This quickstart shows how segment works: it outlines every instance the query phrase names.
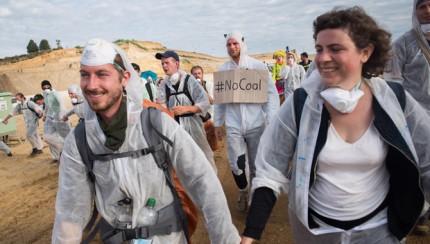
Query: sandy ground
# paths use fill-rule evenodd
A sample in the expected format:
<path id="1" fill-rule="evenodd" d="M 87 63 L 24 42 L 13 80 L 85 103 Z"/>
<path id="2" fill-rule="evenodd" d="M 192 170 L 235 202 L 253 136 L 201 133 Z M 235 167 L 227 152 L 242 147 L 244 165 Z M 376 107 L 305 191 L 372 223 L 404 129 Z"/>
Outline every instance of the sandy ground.
<path id="1" fill-rule="evenodd" d="M 58 164 L 52 164 L 52 158 L 47 147 L 43 148 L 44 153 L 33 158 L 29 157 L 32 148 L 28 142 L 20 142 L 15 139 L 19 138 L 24 139 L 25 135 L 25 129 L 21 116 L 16 116 L 18 130 L 16 134 L 11 136 L 10 146 L 14 156 L 8 157 L 0 151 L 0 209 L 1 213 L 0 230 L 0 243 L 50 243 L 54 215 L 55 197 L 57 189 L 58 171 Z M 287 200 L 284 195 L 278 200 L 259 243 L 293 243 L 287 213 Z M 244 228 L 247 213 L 238 212 L 235 207 L 238 195 L 226 158 L 224 141 L 222 142 L 220 151 L 215 154 L 215 160 L 218 168 L 219 178 L 223 186 L 234 222 L 241 234 Z M 200 216 L 198 228 L 192 239 L 195 244 L 210 243 L 204 225 L 202 216 Z M 407 243 L 430 243 L 430 237 L 421 237 L 410 234 Z M 72 119 L 72 126 L 76 125 L 76 119 Z M 42 134 L 42 124 L 39 129 Z"/>

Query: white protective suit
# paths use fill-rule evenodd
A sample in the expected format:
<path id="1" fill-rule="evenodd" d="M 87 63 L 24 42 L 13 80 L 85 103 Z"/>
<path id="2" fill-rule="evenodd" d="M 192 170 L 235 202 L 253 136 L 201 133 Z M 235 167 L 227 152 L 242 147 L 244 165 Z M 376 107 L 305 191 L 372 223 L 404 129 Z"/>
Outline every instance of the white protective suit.
<path id="1" fill-rule="evenodd" d="M 49 94 L 44 92 L 45 102 L 45 110 L 44 115 L 46 118 L 44 125 L 44 138 L 45 142 L 49 145 L 51 152 L 55 160 L 59 160 L 63 149 L 65 139 L 71 130 L 70 121 L 62 121 L 63 115 L 65 115 L 66 109 L 64 100 L 60 93 L 59 93 L 53 88 Z"/>
<path id="2" fill-rule="evenodd" d="M 310 77 L 302 82 L 302 86 L 308 94 L 301 117 L 299 138 L 297 135 L 297 129 L 295 119 L 293 96 L 288 97 L 279 110 L 277 115 L 262 136 L 256 160 L 257 173 L 252 186 L 252 191 L 261 187 L 267 187 L 273 190 L 277 197 L 283 192 L 288 193 L 289 205 L 289 215 L 293 231 L 293 235 L 297 243 L 348 243 L 349 237 L 354 244 L 352 236 L 359 235 L 366 236 L 366 230 L 379 226 L 387 232 L 387 224 L 386 211 L 382 211 L 367 222 L 348 231 L 329 226 L 311 229 L 308 228 L 308 203 L 310 176 L 314 151 L 320 126 L 323 101 L 319 94 L 323 89 L 319 72 L 315 69 Z M 403 112 L 395 95 L 383 79 L 373 78 L 369 80 L 363 79 L 370 87 L 375 98 L 397 127 L 418 164 L 421 175 L 421 181 L 426 199 L 430 199 L 430 144 L 428 140 L 430 129 L 429 118 L 415 100 L 407 92 L 405 112 Z M 324 240 L 318 239 L 317 235 L 327 234 Z M 287 177 L 292 168 L 291 178 Z"/>
<path id="3" fill-rule="evenodd" d="M 22 113 L 24 117 L 25 124 L 27 128 L 26 137 L 27 139 L 30 143 L 33 149 L 37 147 L 37 150 L 42 150 L 43 148 L 43 144 L 42 140 L 37 132 L 37 131 L 39 124 L 39 119 L 35 113 L 29 109 L 29 107 L 33 109 L 35 111 L 41 113 L 43 113 L 42 108 L 32 101 L 26 99 L 24 103 L 22 104 L 18 104 L 11 113 L 10 115 L 14 116 L 18 114 Z"/>
<path id="4" fill-rule="evenodd" d="M 267 70 L 268 82 L 268 103 L 233 103 L 215 104 L 214 113 L 214 127 L 222 126 L 225 122 L 226 128 L 226 132 L 228 151 L 228 158 L 231 169 L 235 175 L 241 175 L 244 171 L 238 167 L 238 157 L 248 153 L 250 175 L 252 180 L 255 173 L 255 168 L 254 161 L 260 137 L 266 126 L 273 118 L 279 106 L 279 97 L 274 83 L 272 79 L 271 74 L 264 63 L 247 55 L 247 48 L 245 43 L 242 39 L 243 35 L 237 32 L 233 32 L 230 36 L 227 36 L 226 40 L 232 37 L 240 43 L 241 48 L 239 65 L 231 59 L 220 67 L 218 71 L 242 69 Z"/>
<path id="5" fill-rule="evenodd" d="M 388 62 L 384 71 L 384 80 L 401 83 L 404 87 L 419 103 L 427 112 L 430 116 L 430 65 L 414 36 L 411 29 L 405 33 L 396 40 L 393 44 L 393 58 Z M 412 16 L 412 29 L 416 31 L 423 42 L 427 50 L 430 51 L 430 46 L 422 31 L 416 15 L 416 7 L 417 0 L 414 1 Z"/>
<path id="6" fill-rule="evenodd" d="M 82 91 L 79 85 L 75 84 L 73 84 L 68 87 L 68 92 L 76 94 L 77 98 L 77 103 L 74 103 L 72 102 L 73 107 L 64 114 L 69 117 L 70 116 L 74 114 L 75 114 L 81 119 L 79 120 L 84 119 L 84 115 L 83 111 L 84 107 L 83 101 L 84 103 L 84 97 L 82 93 Z"/>
<path id="7" fill-rule="evenodd" d="M 0 141 L 0 150 L 4 152 L 6 154 L 10 154 L 11 152 L 10 148 L 2 141 Z"/>
<path id="8" fill-rule="evenodd" d="M 293 93 L 295 89 L 299 88 L 301 85 L 301 81 L 305 78 L 306 74 L 306 73 L 305 69 L 294 61 L 293 66 L 285 65 L 281 71 L 281 76 L 284 80 L 285 78 L 284 89 L 284 97 L 286 98 Z"/>
<path id="9" fill-rule="evenodd" d="M 199 115 L 204 116 L 210 108 L 210 104 L 205 91 L 198 81 L 191 75 L 189 75 L 188 83 L 188 90 L 194 102 L 194 106 L 198 106 L 202 112 L 194 114 L 193 116 L 181 117 L 179 118 L 179 122 L 182 128 L 187 131 L 202 150 L 211 164 L 216 174 L 218 172 L 214 161 L 213 152 L 207 140 L 206 134 L 203 123 Z M 165 106 L 170 110 L 177 106 L 191 106 L 192 104 L 188 97 L 184 94 L 180 94 L 178 95 L 171 95 L 169 99 L 169 103 Z M 170 90 L 170 94 L 176 93 L 167 75 L 164 80 L 164 84 L 160 88 L 158 99 L 162 99 L 166 97 L 166 85 Z M 177 72 L 182 76 L 179 84 L 178 93 L 184 90 L 185 77 L 188 75 L 181 69 Z"/>
<path id="10" fill-rule="evenodd" d="M 158 166 L 151 154 L 136 158 L 121 158 L 103 162 L 95 161 L 93 170 L 96 178 L 95 184 L 87 177 L 87 168 L 83 163 L 76 146 L 75 137 L 73 131 L 67 138 L 61 161 L 59 172 L 59 183 L 56 204 L 56 213 L 52 239 L 52 243 L 80 243 L 82 235 L 82 230 L 89 219 L 93 197 L 100 214 L 114 228 L 120 215 L 124 215 L 132 219 L 132 228 L 139 227 L 138 214 L 143 208 L 148 198 L 156 198 L 155 208 L 159 210 L 173 202 L 173 196 L 170 189 L 167 185 L 164 173 Z M 203 213 L 210 239 L 212 243 L 240 243 L 240 237 L 233 223 L 221 185 L 217 177 L 205 156 L 188 133 L 166 114 L 162 113 L 161 121 L 162 127 L 161 133 L 173 142 L 173 147 L 164 142 L 164 147 L 170 159 L 169 166 L 174 169 L 187 192 Z M 142 128 L 140 116 L 142 108 L 142 86 L 136 72 L 131 72 L 131 77 L 126 86 L 127 96 L 122 98 L 127 99 L 127 117 L 128 123 L 124 142 L 118 151 L 126 152 L 149 147 L 142 133 Z M 84 109 L 86 135 L 90 148 L 95 154 L 112 153 L 110 149 L 104 146 L 106 138 L 100 126 L 95 112 L 91 110 L 85 100 Z M 181 231 L 165 235 L 152 237 L 153 244 L 176 243 L 185 243 L 185 234 Z M 102 40 L 114 48 L 121 57 L 126 69 L 132 71 L 133 67 L 122 49 L 113 44 Z M 118 201 L 127 197 L 133 199 L 132 205 L 128 212 L 126 207 L 118 205 Z"/>

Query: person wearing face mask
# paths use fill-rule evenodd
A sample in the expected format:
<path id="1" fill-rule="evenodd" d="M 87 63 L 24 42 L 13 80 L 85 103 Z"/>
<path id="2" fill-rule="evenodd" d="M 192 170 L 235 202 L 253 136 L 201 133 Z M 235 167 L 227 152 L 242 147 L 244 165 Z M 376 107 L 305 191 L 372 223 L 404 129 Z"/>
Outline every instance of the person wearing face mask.
<path id="1" fill-rule="evenodd" d="M 68 87 L 68 94 L 71 100 L 72 105 L 73 105 L 72 109 L 68 110 L 63 117 L 62 121 L 67 121 L 68 119 L 71 115 L 76 114 L 79 118 L 79 122 L 82 122 L 84 119 L 83 108 L 84 98 L 80 86 L 76 84 L 73 84 Z"/>
<path id="2" fill-rule="evenodd" d="M 430 29 L 430 0 L 415 0 L 413 4 L 412 19 L 412 29 L 406 32 L 393 42 L 393 56 L 386 66 L 383 74 L 385 80 L 397 82 L 403 85 L 406 90 L 411 94 L 426 111 L 430 116 Z"/>
<path id="3" fill-rule="evenodd" d="M 51 153 L 53 157 L 52 163 L 58 163 L 63 149 L 65 139 L 71 130 L 70 121 L 63 121 L 63 117 L 66 111 L 65 103 L 63 98 L 60 93 L 53 89 L 51 83 L 47 80 L 41 81 L 41 87 L 44 93 L 43 95 L 45 99 L 45 110 L 43 114 L 44 128 L 44 141 L 49 145 Z"/>
<path id="4" fill-rule="evenodd" d="M 413 4 L 412 19 L 412 29 L 406 32 L 395 41 L 393 45 L 393 57 L 387 64 L 384 71 L 384 80 L 397 82 L 403 85 L 406 90 L 411 94 L 426 111 L 430 116 L 430 0 L 415 0 Z M 427 203 L 423 211 L 423 215 L 414 231 L 417 234 L 430 234 L 430 211 L 429 204 Z"/>
<path id="5" fill-rule="evenodd" d="M 284 77 L 285 81 L 284 96 L 286 98 L 293 93 L 295 89 L 299 88 L 301 85 L 301 81 L 305 78 L 306 74 L 304 67 L 296 63 L 296 56 L 293 52 L 288 52 L 287 55 L 287 62 L 285 66 L 281 72 L 281 76 Z"/>
<path id="6" fill-rule="evenodd" d="M 380 27 L 362 8 L 356 6 L 349 8 L 336 8 L 317 17 L 313 23 L 316 54 L 314 62 L 317 68 L 284 103 L 261 137 L 256 160 L 256 176 L 253 181 L 253 196 L 241 244 L 245 244 L 260 238 L 278 196 L 283 192 L 288 195 L 288 214 L 295 243 L 401 243 L 414 227 L 419 217 L 425 199 L 430 200 L 430 125 L 428 116 L 416 100 L 397 83 L 386 81 L 379 76 L 390 57 L 391 43 L 391 34 Z"/>
<path id="7" fill-rule="evenodd" d="M 42 148 L 43 150 L 43 144 L 42 140 L 37 132 L 39 124 L 39 119 L 43 113 L 42 108 L 38 106 L 35 102 L 30 99 L 29 100 L 21 93 L 16 93 L 15 97 L 18 103 L 18 104 L 10 114 L 6 116 L 6 117 L 3 121 L 4 124 L 7 124 L 9 119 L 13 116 L 19 114 L 23 114 L 25 123 L 27 130 L 26 134 L 26 138 L 30 143 L 32 147 L 32 151 L 29 155 L 32 157 L 43 153 Z"/>
<path id="8" fill-rule="evenodd" d="M 206 134 L 204 129 L 203 122 L 200 116 L 206 116 L 207 111 L 210 109 L 210 103 L 206 92 L 196 79 L 179 68 L 180 62 L 179 55 L 173 51 L 167 51 L 163 53 L 156 53 L 155 58 L 161 60 L 161 64 L 166 76 L 164 80 L 164 84 L 160 86 L 157 98 L 158 101 L 164 100 L 167 108 L 173 111 L 175 120 L 189 133 L 196 143 L 202 150 L 211 164 L 216 174 L 217 170 L 213 156 L 213 152 L 207 140 Z"/>

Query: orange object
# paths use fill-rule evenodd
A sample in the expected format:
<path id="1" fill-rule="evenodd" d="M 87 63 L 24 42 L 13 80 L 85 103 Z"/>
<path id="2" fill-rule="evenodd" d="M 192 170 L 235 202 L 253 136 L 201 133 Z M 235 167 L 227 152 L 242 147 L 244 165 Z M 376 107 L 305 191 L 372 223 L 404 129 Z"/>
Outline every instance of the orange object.
<path id="1" fill-rule="evenodd" d="M 215 130 L 214 123 L 211 121 L 209 120 L 204 123 L 204 127 L 206 134 L 207 140 L 213 152 L 218 150 L 220 146 L 219 147 L 218 141 L 215 134 Z"/>
<path id="2" fill-rule="evenodd" d="M 187 217 L 188 227 L 188 236 L 191 244 L 191 237 L 194 233 L 197 227 L 198 217 L 198 212 L 197 208 L 188 195 L 179 180 L 174 170 L 172 175 L 174 180 L 175 188 L 178 194 L 181 201 L 182 207 Z M 154 107 L 159 109 L 173 118 L 174 117 L 174 113 L 163 106 L 159 104 L 149 101 L 151 100 L 143 99 L 143 107 Z"/>

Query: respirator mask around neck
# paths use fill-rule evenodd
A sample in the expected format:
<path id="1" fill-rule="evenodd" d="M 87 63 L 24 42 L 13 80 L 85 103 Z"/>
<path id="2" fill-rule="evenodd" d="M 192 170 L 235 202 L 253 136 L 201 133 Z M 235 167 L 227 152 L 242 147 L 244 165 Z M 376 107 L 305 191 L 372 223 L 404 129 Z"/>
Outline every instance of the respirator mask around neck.
<path id="1" fill-rule="evenodd" d="M 350 91 L 345 90 L 340 88 L 330 88 L 323 90 L 320 94 L 324 99 L 326 101 L 331 105 L 337 110 L 342 113 L 351 113 L 356 107 L 360 98 L 364 95 L 363 91 L 359 89 L 362 81 L 360 80 L 356 86 Z"/>
<path id="2" fill-rule="evenodd" d="M 177 72 L 173 74 L 169 77 L 169 79 L 172 85 L 176 85 L 179 81 L 179 73 Z"/>

